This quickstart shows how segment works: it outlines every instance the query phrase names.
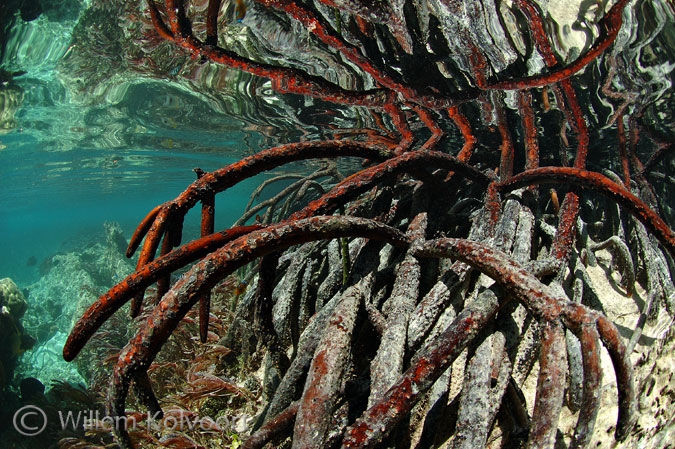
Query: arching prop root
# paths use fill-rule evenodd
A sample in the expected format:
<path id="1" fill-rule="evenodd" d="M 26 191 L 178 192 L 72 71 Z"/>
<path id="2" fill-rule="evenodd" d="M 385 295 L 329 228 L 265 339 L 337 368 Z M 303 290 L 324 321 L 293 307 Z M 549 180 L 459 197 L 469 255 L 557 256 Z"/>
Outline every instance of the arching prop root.
<path id="1" fill-rule="evenodd" d="M 145 288 L 174 271 L 205 256 L 229 241 L 258 229 L 262 229 L 263 225 L 241 226 L 200 238 L 164 255 L 153 261 L 154 253 L 141 254 L 136 272 L 129 276 L 100 298 L 75 325 L 64 348 L 64 358 L 69 361 L 74 358 L 94 332 L 116 311 L 132 298 L 136 300 L 142 297 Z M 290 222 L 317 214 L 330 213 L 383 180 L 403 172 L 416 170 L 430 164 L 458 171 L 477 183 L 487 183 L 488 176 L 448 155 L 433 151 L 417 151 L 396 157 L 347 178 L 325 194 L 288 218 Z M 187 211 L 200 199 L 200 192 L 218 192 L 244 179 L 270 167 L 270 158 L 273 164 L 281 164 L 283 159 L 270 150 L 201 177 L 177 198 L 152 210 L 140 224 L 130 242 L 127 254 L 132 254 L 145 233 L 147 233 L 143 251 L 154 244 L 146 242 L 161 239 L 167 215 L 181 224 Z M 282 157 L 287 149 L 294 152 L 298 145 L 281 148 Z M 309 151 L 316 150 L 314 144 L 299 146 Z M 339 153 L 345 144 L 334 142 Z M 321 148 L 330 149 L 331 145 L 321 145 Z"/>
<path id="2" fill-rule="evenodd" d="M 618 384 L 620 410 L 616 433 L 618 439 L 625 437 L 635 419 L 635 397 L 629 360 L 615 326 L 601 314 L 569 300 L 541 282 L 507 255 L 486 245 L 463 239 L 443 238 L 424 242 L 415 232 L 407 237 L 391 227 L 366 219 L 318 216 L 255 230 L 224 245 L 193 266 L 167 293 L 150 314 L 136 335 L 123 350 L 114 371 L 109 395 L 108 412 L 115 417 L 124 416 L 126 399 L 132 382 L 141 390 L 150 410 L 157 410 L 157 404 L 147 379 L 147 370 L 158 351 L 178 324 L 203 293 L 236 268 L 256 258 L 303 242 L 349 236 L 375 239 L 408 248 L 414 258 L 444 257 L 465 262 L 496 281 L 503 290 L 499 295 L 481 295 L 462 310 L 452 324 L 412 357 L 409 367 L 382 396 L 376 395 L 372 405 L 346 431 L 342 447 L 371 447 L 381 441 L 410 410 L 419 398 L 488 324 L 510 298 L 522 303 L 536 319 L 545 323 L 540 378 L 535 409 L 540 408 L 543 412 L 534 416 L 532 447 L 548 447 L 554 436 L 562 398 L 557 380 L 563 374 L 564 358 L 559 357 L 563 341 L 561 324 L 576 334 L 581 342 L 583 352 L 584 382 L 583 405 L 577 428 L 576 445 L 586 447 L 598 408 L 600 371 L 598 357 L 598 342 L 601 338 L 613 360 Z M 309 437 L 313 445 L 326 445 L 331 428 L 319 433 L 310 432 L 306 438 L 302 436 L 315 417 L 324 426 L 329 424 L 340 400 L 338 388 L 341 374 L 331 382 L 329 373 L 338 373 L 348 365 L 346 361 L 351 351 L 353 322 L 364 298 L 354 287 L 343 293 L 326 329 L 313 357 L 309 375 L 300 404 L 294 437 L 303 442 Z M 117 429 L 119 441 L 125 447 L 134 447 L 124 429 Z M 323 403 L 322 412 L 307 410 Z M 327 369 L 325 363 L 335 364 L 335 369 Z M 333 398 L 328 403 L 318 397 Z"/>
<path id="3" fill-rule="evenodd" d="M 347 217 L 306 216 L 331 210 L 378 184 L 389 175 L 407 171 L 415 172 L 417 165 L 431 162 L 458 171 L 485 186 L 490 181 L 486 176 L 441 153 L 419 151 L 395 157 L 346 179 L 332 190 L 283 222 L 271 225 L 242 226 L 201 238 L 150 262 L 102 297 L 77 324 L 64 350 L 65 357 L 72 359 L 99 325 L 132 296 L 162 276 L 201 258 L 165 295 L 145 319 L 139 331 L 119 356 L 109 395 L 109 414 L 123 417 L 129 388 L 134 384 L 139 397 L 150 410 L 157 411 L 159 406 L 147 376 L 147 368 L 179 322 L 199 299 L 229 273 L 255 259 L 304 242 L 349 237 L 375 239 L 406 248 L 408 253 L 401 261 L 395 277 L 407 286 L 420 282 L 419 258 L 449 258 L 466 263 L 495 280 L 503 289 L 493 301 L 483 294 L 464 307 L 452 324 L 418 350 L 403 344 L 401 353 L 410 358 L 409 368 L 397 378 L 396 358 L 373 359 L 369 381 L 370 397 L 368 410 L 346 430 L 343 446 L 369 447 L 383 440 L 460 354 L 488 324 L 509 299 L 516 299 L 545 327 L 540 364 L 542 372 L 538 386 L 536 406 L 543 410 L 532 419 L 531 447 L 548 447 L 555 437 L 557 419 L 562 405 L 561 386 L 566 359 L 551 354 L 560 355 L 561 325 L 573 332 L 581 341 L 584 384 L 581 400 L 581 411 L 574 443 L 576 447 L 586 447 L 590 439 L 598 409 L 600 372 L 597 343 L 602 340 L 612 357 L 618 381 L 620 413 L 616 431 L 617 438 L 624 438 L 634 422 L 634 393 L 628 356 L 613 324 L 602 315 L 568 299 L 557 291 L 543 284 L 514 260 L 485 244 L 463 239 L 438 239 L 424 242 L 425 214 L 418 215 L 410 224 L 407 236 L 394 228 L 372 220 Z M 313 384 L 328 381 L 317 373 L 306 384 L 298 409 L 302 420 L 295 426 L 299 441 L 312 440 L 311 445 L 328 444 L 328 437 L 334 442 L 341 431 L 331 427 L 331 419 L 342 399 L 338 379 L 328 383 L 328 406 L 322 414 L 302 410 Z M 569 168 L 564 174 L 574 181 L 618 200 L 644 222 L 655 216 L 640 200 L 623 191 L 614 192 L 616 185 L 596 174 Z M 517 232 L 511 225 L 517 222 L 525 241 L 534 226 L 516 199 L 510 198 L 500 210 L 500 220 L 495 237 L 496 246 L 508 248 L 516 242 L 507 243 Z M 402 329 L 407 329 L 413 309 L 409 305 L 403 309 L 401 299 L 412 292 L 405 288 L 396 294 L 395 282 L 391 296 L 395 309 L 377 306 L 368 313 L 377 315 L 385 311 L 391 324 L 401 318 Z M 308 350 L 299 342 L 297 348 L 305 362 L 285 373 L 295 372 L 296 383 L 306 370 L 318 370 L 316 357 L 333 337 Z M 496 186 L 505 192 L 519 183 L 527 185 L 541 181 L 536 168 L 533 178 L 529 172 Z M 304 437 L 301 428 L 309 417 L 320 419 L 326 431 Z M 345 340 L 334 357 L 344 362 L 354 357 L 351 341 Z M 291 392 L 283 402 L 269 409 L 268 420 L 297 398 Z M 407 336 L 392 325 L 393 346 L 406 341 Z M 656 223 L 662 241 L 668 245 L 672 231 Z M 479 221 L 475 235 L 485 235 L 485 226 L 494 229 L 489 221 Z M 123 429 L 117 435 L 123 446 L 132 447 L 132 442 Z M 481 433 L 467 435 L 466 441 L 482 440 L 488 430 L 487 426 Z M 519 243 L 518 258 L 527 261 L 528 247 Z M 503 389 L 489 393 L 500 398 L 508 382 L 500 382 Z M 493 421 L 494 411 L 487 416 L 486 425 Z M 386 325 L 381 327 L 382 339 L 388 331 Z M 366 298 L 352 304 L 359 309 Z M 478 387 L 468 387 L 467 394 Z"/>
<path id="4" fill-rule="evenodd" d="M 580 410 L 570 447 L 588 447 L 600 405 L 600 346 L 609 351 L 617 381 L 619 412 L 615 438 L 625 438 L 635 422 L 635 397 L 629 353 L 614 324 L 584 300 L 595 294 L 583 263 L 604 243 L 614 245 L 627 269 L 621 273 L 630 293 L 643 265 L 648 289 L 672 310 L 673 292 L 668 256 L 675 256 L 675 234 L 654 209 L 659 202 L 645 201 L 629 191 L 631 174 L 649 191 L 648 176 L 667 151 L 658 149 L 643 168 L 635 152 L 640 122 L 631 119 L 628 143 L 622 121 L 619 127 L 619 157 L 625 183 L 586 169 L 592 130 L 577 97 L 575 74 L 590 64 L 602 70 L 602 56 L 618 37 L 628 0 L 614 1 L 595 23 L 599 35 L 578 58 L 566 64 L 558 61 L 537 3 L 527 0 L 504 6 L 516 18 L 525 52 L 544 59 L 544 72 L 518 78 L 514 73 L 531 62 L 529 56 L 510 64 L 509 75 L 499 72 L 486 46 L 464 28 L 458 41 L 468 49 L 468 67 L 456 69 L 438 58 L 449 48 L 428 27 L 430 14 L 441 20 L 448 2 L 440 2 L 411 22 L 415 2 L 257 0 L 254 4 L 286 25 L 305 27 L 310 44 L 361 77 L 351 90 L 307 71 L 296 60 L 280 66 L 252 60 L 219 46 L 220 0 L 198 5 L 176 0 L 148 1 L 150 19 L 156 31 L 201 62 L 211 61 L 269 79 L 274 90 L 313 97 L 340 107 L 359 105 L 375 118 L 380 128 L 353 132 L 369 141 L 332 140 L 279 145 L 212 172 L 197 171 L 198 179 L 178 197 L 154 208 L 139 225 L 128 246 L 129 257 L 142 245 L 136 271 L 103 295 L 76 324 L 64 348 L 64 358 L 72 361 L 99 327 L 129 300 L 140 327 L 118 357 L 108 395 L 108 413 L 115 418 L 125 416 L 130 388 L 151 413 L 160 411 L 163 398 L 154 396 L 150 365 L 190 309 L 199 302 L 200 339 L 208 340 L 211 289 L 242 265 L 261 259 L 247 294 L 238 299 L 236 319 L 253 325 L 280 379 L 245 446 L 250 449 L 290 439 L 293 447 L 438 447 L 469 448 L 484 446 L 500 426 L 505 414 L 513 414 L 513 438 L 528 438 L 527 448 L 552 447 L 556 442 L 568 370 L 570 379 L 568 408 Z M 292 162 L 329 159 L 327 168 L 301 178 L 267 202 L 252 206 L 236 227 L 214 234 L 215 196 L 244 180 Z M 635 242 L 621 234 L 597 245 L 590 243 L 580 212 L 580 189 L 604 196 L 629 214 L 616 214 L 619 227 L 637 225 Z M 558 227 L 547 224 L 538 184 L 564 185 L 566 199 L 553 207 Z M 549 122 L 549 91 L 562 117 L 554 124 L 561 145 L 550 151 L 538 141 L 540 125 Z M 186 213 L 201 202 L 201 237 L 180 247 Z M 538 359 L 539 369 L 533 417 L 518 392 Z M 336 158 L 356 157 L 371 165 L 344 179 L 333 170 Z M 445 113 L 465 140 L 456 157 L 447 154 Z M 406 57 L 420 55 L 431 82 L 427 85 L 412 85 L 422 78 Z M 296 201 L 313 188 L 321 196 L 292 214 Z M 157 299 L 141 311 L 145 288 L 157 283 Z M 135 444 L 125 429 L 116 429 L 119 443 L 126 449 Z M 576 155 L 568 161 L 567 127 L 576 141 Z M 426 45 L 412 45 L 411 35 L 428 35 Z M 512 131 L 513 114 L 520 114 L 521 132 Z M 192 26 L 201 21 L 207 25 L 204 38 Z M 268 206 L 259 223 L 244 224 Z M 186 269 L 172 286 L 171 274 Z M 518 90 L 508 105 L 506 90 Z M 633 348 L 640 333 L 636 332 L 627 348 Z M 540 167 L 554 161 L 563 166 Z M 524 148 L 524 164 L 517 159 Z"/>
<path id="5" fill-rule="evenodd" d="M 166 254 L 173 248 L 180 244 L 184 217 L 186 213 L 200 201 L 208 200 L 211 196 L 222 192 L 243 180 L 279 166 L 300 160 L 346 156 L 361 157 L 373 160 L 380 160 L 392 155 L 388 151 L 357 142 L 341 141 L 326 141 L 289 144 L 263 151 L 219 170 L 202 175 L 177 198 L 153 209 L 142 222 L 130 239 L 127 256 L 132 256 L 146 236 L 139 258 L 137 266 L 141 268 L 154 259 L 162 238 L 166 236 L 162 254 Z M 132 316 L 136 316 L 140 310 L 142 295 L 138 294 L 135 298 L 131 311 Z"/>

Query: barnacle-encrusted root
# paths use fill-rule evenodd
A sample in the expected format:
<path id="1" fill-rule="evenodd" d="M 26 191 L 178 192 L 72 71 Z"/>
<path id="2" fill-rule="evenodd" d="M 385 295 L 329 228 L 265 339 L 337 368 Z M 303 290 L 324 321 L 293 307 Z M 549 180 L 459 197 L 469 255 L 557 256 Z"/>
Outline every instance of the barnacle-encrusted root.
<path id="1" fill-rule="evenodd" d="M 452 449 L 468 449 L 480 447 L 485 447 L 488 436 L 506 388 L 511 366 L 508 357 L 503 358 L 498 355 L 493 354 L 493 344 L 499 347 L 503 340 L 503 336 L 499 343 L 495 342 L 501 334 L 497 333 L 481 341 L 477 339 L 473 344 L 478 344 L 477 349 L 469 348 L 471 355 L 465 371 L 463 386 L 459 404 L 457 422 L 455 426 L 456 432 L 452 441 Z M 497 299 L 496 294 L 491 289 L 485 289 L 478 296 L 476 301 L 491 303 L 495 303 Z M 498 363 L 499 367 L 495 373 L 495 367 Z"/>
<path id="2" fill-rule="evenodd" d="M 611 358 L 617 382 L 619 413 L 615 434 L 616 439 L 620 441 L 624 440 L 632 429 L 637 419 L 637 414 L 636 393 L 633 380 L 633 368 L 630 359 L 630 355 L 615 325 L 605 316 L 598 314 L 597 321 L 597 329 L 601 339 Z"/>
<path id="3" fill-rule="evenodd" d="M 573 440 L 571 446 L 573 448 L 586 448 L 590 441 L 593 431 L 598 411 L 600 407 L 602 372 L 600 358 L 600 344 L 598 332 L 596 328 L 596 323 L 592 322 L 587 324 L 583 324 L 578 332 L 582 350 L 583 372 L 583 395 L 577 423 Z"/>
<path id="4" fill-rule="evenodd" d="M 330 434 L 334 432 L 335 417 L 340 399 L 340 386 L 350 365 L 348 361 L 351 350 L 351 341 L 359 309 L 364 297 L 364 291 L 355 285 L 346 290 L 328 322 L 311 363 L 294 430 L 293 448 L 326 447 L 330 446 Z"/>
<path id="5" fill-rule="evenodd" d="M 548 448 L 553 447 L 558 427 L 558 422 L 563 403 L 564 390 L 559 386 L 565 382 L 565 371 L 566 355 L 564 341 L 564 331 L 560 320 L 554 320 L 543 324 L 541 348 L 541 354 L 539 360 L 539 371 L 535 402 L 527 448 L 529 449 Z"/>
<path id="6" fill-rule="evenodd" d="M 491 277 L 511 295 L 520 302 L 539 320 L 550 323 L 560 319 L 565 326 L 577 333 L 581 340 L 583 357 L 585 385 L 583 396 L 583 404 L 588 406 L 588 410 L 581 414 L 578 425 L 582 430 L 578 437 L 582 442 L 589 438 L 597 411 L 600 379 L 601 375 L 595 335 L 599 334 L 612 359 L 617 379 L 617 386 L 619 394 L 619 418 L 617 424 L 617 438 L 624 438 L 635 421 L 635 396 L 632 378 L 632 369 L 625 345 L 622 341 L 615 326 L 603 315 L 571 301 L 553 289 L 541 283 L 518 264 L 503 253 L 479 243 L 460 239 L 437 239 L 426 242 L 418 254 L 426 256 L 443 257 L 452 257 L 467 263 Z"/>
<path id="7" fill-rule="evenodd" d="M 403 371 L 406 348 L 406 336 L 409 318 L 419 293 L 420 271 L 419 261 L 409 252 L 399 266 L 390 297 L 385 301 L 382 308 L 387 317 L 378 350 L 370 366 L 371 382 L 369 405 L 379 399 Z M 426 214 L 419 214 L 411 223 L 408 230 L 408 235 L 415 236 L 418 242 L 423 239 L 427 223 Z"/>
<path id="8" fill-rule="evenodd" d="M 477 334 L 493 317 L 499 306 L 493 296 L 491 301 L 475 301 L 463 309 L 452 323 L 438 336 L 426 345 L 411 361 L 411 365 L 385 394 L 347 429 L 342 444 L 342 448 L 362 448 L 371 447 L 381 441 L 388 433 L 410 410 L 422 392 L 426 391 L 447 368 Z"/>

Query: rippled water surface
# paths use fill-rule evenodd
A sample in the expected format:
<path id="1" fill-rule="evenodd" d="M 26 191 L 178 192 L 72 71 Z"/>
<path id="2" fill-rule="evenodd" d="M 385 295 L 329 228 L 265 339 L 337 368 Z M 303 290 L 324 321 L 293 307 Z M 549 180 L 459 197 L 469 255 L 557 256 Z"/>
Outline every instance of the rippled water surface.
<path id="1" fill-rule="evenodd" d="M 0 135 L 0 249 L 0 277 L 10 277 L 23 286 L 35 281 L 40 274 L 40 265 L 51 256 L 101 234 L 105 221 L 118 221 L 128 237 L 141 219 L 155 205 L 175 197 L 195 179 L 192 169 L 214 170 L 262 148 L 261 133 L 236 114 L 237 102 L 226 94 L 218 100 L 191 91 L 168 72 L 165 77 L 150 78 L 127 72 L 94 84 L 84 84 L 73 78 L 79 74 L 65 63 L 78 50 L 69 44 L 76 22 L 71 15 L 55 20 L 45 14 L 29 24 L 18 20 L 8 38 L 3 65 L 6 72 L 21 72 L 2 87 L 9 130 Z M 254 179 L 243 183 L 218 199 L 218 227 L 228 227 L 241 213 L 250 193 L 260 181 Z M 89 71 L 81 76 L 88 79 L 107 68 L 108 61 L 104 58 L 77 69 Z"/>

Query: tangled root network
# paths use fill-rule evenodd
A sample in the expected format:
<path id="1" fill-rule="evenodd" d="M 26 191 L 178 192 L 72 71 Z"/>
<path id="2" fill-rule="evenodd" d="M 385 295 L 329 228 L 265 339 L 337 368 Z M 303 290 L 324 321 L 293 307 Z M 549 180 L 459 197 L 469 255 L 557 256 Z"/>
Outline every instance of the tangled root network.
<path id="1" fill-rule="evenodd" d="M 492 2 L 317 0 L 260 0 L 222 5 L 220 0 L 147 2 L 147 31 L 177 52 L 188 52 L 197 63 L 225 65 L 268 80 L 281 97 L 303 96 L 342 113 L 355 110 L 362 118 L 362 129 L 327 128 L 322 138 L 277 145 L 210 173 L 197 170 L 198 179 L 177 197 L 151 210 L 132 236 L 127 256 L 140 249 L 136 271 L 104 294 L 77 322 L 64 349 L 65 360 L 73 360 L 100 326 L 126 303 L 140 324 L 117 358 L 108 390 L 107 411 L 112 418 L 125 416 L 131 389 L 150 414 L 162 411 L 150 369 L 163 346 L 192 309 L 198 306 L 200 340 L 208 340 L 212 290 L 234 273 L 249 269 L 249 287 L 232 305 L 231 335 L 250 330 L 269 363 L 265 403 L 242 447 L 342 448 L 455 448 L 506 447 L 551 448 L 560 442 L 579 449 L 590 445 L 601 404 L 603 384 L 602 353 L 609 354 L 618 413 L 613 435 L 618 441 L 628 437 L 637 419 L 634 371 L 630 358 L 647 316 L 662 311 L 671 315 L 675 298 L 672 276 L 675 239 L 666 192 L 673 161 L 673 141 L 657 124 L 660 91 L 635 64 L 673 17 L 672 6 L 655 0 L 610 2 L 585 21 L 586 42 L 568 54 L 553 23 L 555 14 L 536 0 L 516 0 L 498 7 Z M 268 200 L 253 204 L 267 182 L 254 193 L 245 216 L 231 228 L 215 232 L 215 196 L 250 177 L 300 161 L 316 168 L 312 173 L 280 175 L 286 186 Z M 606 314 L 589 269 L 603 250 L 613 256 L 608 274 L 629 304 L 642 291 L 642 318 L 630 329 L 620 329 Z M 244 25 L 260 33 L 257 54 L 248 54 L 223 37 L 231 27 Z M 187 212 L 201 203 L 201 237 L 182 244 L 182 230 Z M 115 429 L 116 440 L 125 449 L 140 444 L 123 428 Z M 572 430 L 559 428 L 562 411 L 577 415 Z M 649 30 L 637 20 L 639 8 L 653 19 Z M 284 42 L 273 42 L 269 29 L 283 30 Z M 343 159 L 360 168 L 345 173 Z M 239 24 L 226 13 L 236 5 Z M 302 60 L 324 61 L 326 70 Z M 155 283 L 156 296 L 145 292 Z"/>

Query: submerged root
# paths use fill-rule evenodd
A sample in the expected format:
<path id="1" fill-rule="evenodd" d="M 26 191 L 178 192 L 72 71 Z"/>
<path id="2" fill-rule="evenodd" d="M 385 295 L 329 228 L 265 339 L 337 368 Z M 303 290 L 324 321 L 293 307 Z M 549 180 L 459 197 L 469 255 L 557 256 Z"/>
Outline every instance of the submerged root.
<path id="1" fill-rule="evenodd" d="M 590 133 L 572 83 L 573 75 L 610 48 L 619 31 L 628 1 L 615 2 L 597 24 L 603 32 L 589 50 L 567 65 L 557 63 L 538 9 L 530 0 L 519 1 L 534 44 L 550 69 L 537 75 L 499 81 L 484 51 L 468 36 L 462 36 L 470 69 L 462 75 L 469 87 L 424 86 L 424 93 L 409 83 L 420 77 L 386 67 L 393 55 L 424 50 L 435 46 L 408 47 L 403 2 L 387 8 L 379 3 L 275 0 L 256 2 L 276 18 L 306 28 L 317 46 L 362 72 L 373 89 L 352 91 L 296 68 L 257 63 L 218 46 L 218 1 L 208 1 L 206 41 L 194 33 L 185 3 L 167 0 L 164 7 L 149 0 L 150 17 L 158 34 L 201 59 L 229 65 L 269 79 L 276 91 L 306 95 L 337 104 L 369 108 L 373 115 L 387 114 L 393 130 L 365 133 L 369 141 L 332 140 L 287 144 L 266 150 L 210 173 L 202 173 L 182 194 L 150 211 L 130 240 L 129 255 L 141 247 L 137 270 L 100 298 L 75 325 L 63 353 L 71 361 L 102 324 L 128 301 L 140 325 L 116 359 L 108 392 L 107 411 L 114 418 L 126 417 L 131 390 L 150 412 L 166 408 L 156 393 L 157 357 L 199 302 L 200 340 L 218 345 L 264 371 L 260 409 L 245 447 L 342 448 L 466 448 L 525 444 L 527 448 L 550 448 L 566 439 L 570 447 L 590 447 L 602 405 L 603 346 L 612 362 L 604 371 L 614 373 L 618 417 L 612 425 L 616 440 L 627 439 L 636 421 L 636 386 L 630 357 L 646 319 L 627 335 L 607 315 L 609 307 L 590 273 L 595 252 L 609 247 L 615 256 L 606 276 L 620 275 L 626 304 L 633 305 L 645 286 L 650 293 L 641 313 L 673 312 L 672 258 L 675 254 L 675 233 L 658 212 L 623 183 L 588 168 Z M 270 199 L 248 207 L 241 224 L 216 234 L 213 221 L 214 196 L 261 172 L 310 159 L 328 160 L 327 166 L 295 180 Z M 186 374 L 189 390 L 173 396 L 182 406 L 199 408 L 204 397 L 226 394 L 253 399 L 245 390 L 214 372 L 223 366 L 198 364 Z M 543 85 L 555 93 L 564 131 L 558 148 L 539 151 L 536 123 L 549 109 L 537 110 L 529 92 Z M 211 312 L 218 285 L 244 266 L 250 273 L 248 290 L 235 295 L 230 325 L 214 336 Z M 518 89 L 526 161 L 523 167 L 516 159 L 517 135 L 512 135 L 503 90 Z M 202 203 L 201 237 L 181 246 L 183 224 L 188 210 Z M 461 149 L 443 143 L 445 128 L 436 120 L 447 113 L 466 141 Z M 586 218 L 584 195 L 605 199 L 609 213 L 594 220 Z M 337 158 L 358 156 L 367 166 L 346 177 L 337 171 Z M 538 186 L 553 183 L 565 200 L 550 207 Z M 115 429 L 117 441 L 124 449 L 133 448 L 139 439 L 124 429 Z M 567 158 L 567 125 L 578 141 L 572 168 Z M 144 298 L 145 288 L 158 283 L 155 301 Z M 283 176 L 266 182 L 252 196 L 252 201 L 273 182 L 291 179 Z M 418 25 L 429 26 L 429 15 L 444 11 L 439 2 Z M 349 40 L 333 29 L 343 21 Z M 561 425 L 566 413 L 574 413 L 572 425 Z M 630 166 L 627 153 L 622 150 L 620 164 Z M 544 158 L 555 162 L 553 166 L 537 167 Z M 171 284 L 171 274 L 184 269 L 181 277 Z M 242 225 L 262 212 L 256 224 Z"/>

